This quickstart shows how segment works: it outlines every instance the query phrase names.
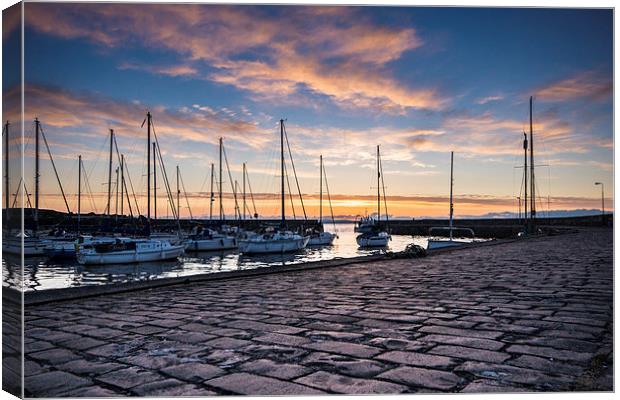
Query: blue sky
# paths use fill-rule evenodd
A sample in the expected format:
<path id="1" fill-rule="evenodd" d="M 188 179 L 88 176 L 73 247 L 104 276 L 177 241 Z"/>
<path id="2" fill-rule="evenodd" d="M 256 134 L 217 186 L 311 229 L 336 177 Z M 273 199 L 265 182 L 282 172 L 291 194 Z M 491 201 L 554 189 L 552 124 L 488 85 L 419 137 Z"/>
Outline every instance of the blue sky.
<path id="1" fill-rule="evenodd" d="M 338 195 L 337 212 L 344 215 L 364 212 L 372 203 L 373 152 L 376 144 L 382 144 L 387 194 L 400 197 L 390 202 L 395 215 L 445 215 L 450 151 L 456 151 L 455 192 L 461 196 L 457 213 L 472 214 L 514 209 L 520 191 L 521 131 L 527 128 L 529 95 L 535 96 L 535 137 L 541 166 L 538 176 L 539 192 L 552 209 L 597 207 L 598 196 L 594 181 L 604 181 L 612 194 L 612 31 L 612 10 L 361 7 L 322 7 L 26 3 L 26 116 L 40 116 L 65 181 L 75 181 L 77 152 L 82 153 L 92 171 L 93 186 L 100 187 L 105 180 L 105 153 L 100 152 L 109 128 L 117 129 L 120 149 L 127 155 L 139 186 L 144 188 L 145 136 L 140 126 L 147 108 L 153 112 L 168 170 L 179 164 L 198 214 L 206 208 L 200 196 L 210 163 L 215 161 L 217 137 L 224 136 L 234 178 L 240 180 L 241 163 L 247 160 L 255 193 L 276 193 L 277 120 L 285 117 L 301 185 L 310 205 L 318 190 L 318 155 L 324 155 L 332 193 Z M 56 189 L 51 179 L 46 179 L 47 205 L 57 209 Z M 278 214 L 266 194 L 261 214 Z"/>

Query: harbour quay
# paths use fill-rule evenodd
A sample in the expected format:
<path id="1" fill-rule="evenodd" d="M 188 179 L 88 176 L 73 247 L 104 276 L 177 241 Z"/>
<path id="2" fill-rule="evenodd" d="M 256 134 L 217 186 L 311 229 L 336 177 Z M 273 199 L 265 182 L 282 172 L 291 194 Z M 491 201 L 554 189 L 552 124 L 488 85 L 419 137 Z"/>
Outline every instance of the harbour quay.
<path id="1" fill-rule="evenodd" d="M 234 394 L 271 395 L 306 395 L 326 393 L 374 394 L 383 393 L 458 392 L 613 391 L 612 375 L 613 287 L 613 230 L 605 227 L 579 227 L 561 234 L 526 238 L 450 250 L 415 259 L 387 259 L 329 267 L 191 283 L 32 305 L 25 308 L 25 396 L 36 397 L 145 395 L 150 396 L 198 396 Z"/>

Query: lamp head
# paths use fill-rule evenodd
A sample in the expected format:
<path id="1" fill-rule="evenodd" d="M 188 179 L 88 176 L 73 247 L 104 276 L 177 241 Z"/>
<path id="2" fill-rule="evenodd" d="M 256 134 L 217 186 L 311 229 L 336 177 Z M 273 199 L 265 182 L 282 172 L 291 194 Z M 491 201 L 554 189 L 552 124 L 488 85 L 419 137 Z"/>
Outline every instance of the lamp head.
<path id="1" fill-rule="evenodd" d="M 600 182 L 596 182 L 593 184 L 598 185 L 602 185 L 602 183 Z"/>

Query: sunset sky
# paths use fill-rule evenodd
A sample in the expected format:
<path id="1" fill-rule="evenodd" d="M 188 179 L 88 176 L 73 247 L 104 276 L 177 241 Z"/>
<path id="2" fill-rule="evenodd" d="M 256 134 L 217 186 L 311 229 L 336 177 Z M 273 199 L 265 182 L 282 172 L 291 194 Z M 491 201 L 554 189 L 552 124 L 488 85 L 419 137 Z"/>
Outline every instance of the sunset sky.
<path id="1" fill-rule="evenodd" d="M 375 211 L 375 148 L 381 145 L 389 213 L 398 216 L 445 216 L 448 212 L 450 150 L 455 152 L 455 216 L 516 210 L 522 177 L 522 132 L 528 129 L 528 96 L 534 96 L 534 122 L 539 210 L 600 207 L 600 187 L 593 182 L 604 182 L 610 210 L 613 188 L 612 10 L 356 7 L 85 4 L 25 3 L 25 56 L 26 174 L 28 191 L 33 192 L 33 117 L 40 118 L 72 207 L 76 205 L 78 153 L 83 156 L 91 189 L 99 195 L 82 201 L 84 210 L 104 211 L 108 131 L 113 127 L 143 208 L 146 189 L 146 130 L 140 127 L 147 110 L 151 110 L 169 178 L 174 187 L 174 168 L 179 164 L 194 216 L 208 214 L 210 164 L 217 161 L 217 140 L 223 137 L 233 177 L 241 183 L 241 164 L 246 161 L 260 216 L 278 215 L 279 165 L 279 119 L 284 117 L 309 217 L 318 215 L 319 157 L 322 153 L 336 214 L 343 216 Z M 19 117 L 19 76 L 4 67 L 4 117 L 16 122 Z M 42 208 L 64 209 L 47 155 L 42 162 Z M 3 35 L 5 59 L 19 30 L 19 21 L 5 11 Z M 159 184 L 159 215 L 167 214 L 163 186 Z M 233 215 L 232 201 L 226 199 L 226 214 Z M 231 193 L 230 181 L 225 174 L 224 191 Z M 300 215 L 299 199 L 295 199 L 295 212 Z M 189 215 L 183 199 L 182 217 Z"/>

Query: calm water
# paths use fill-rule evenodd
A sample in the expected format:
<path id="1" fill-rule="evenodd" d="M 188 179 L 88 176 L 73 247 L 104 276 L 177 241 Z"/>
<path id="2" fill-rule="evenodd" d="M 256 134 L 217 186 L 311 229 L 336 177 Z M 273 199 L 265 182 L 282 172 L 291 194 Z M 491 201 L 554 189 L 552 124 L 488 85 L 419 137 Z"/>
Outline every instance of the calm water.
<path id="1" fill-rule="evenodd" d="M 226 271 L 261 268 L 285 264 L 291 264 L 375 254 L 383 253 L 386 249 L 359 249 L 355 240 L 356 234 L 353 230 L 353 224 L 337 224 L 336 229 L 339 236 L 330 247 L 310 247 L 296 253 L 252 256 L 241 255 L 235 251 L 187 253 L 178 260 L 160 262 L 96 266 L 83 266 L 74 261 L 50 261 L 44 257 L 27 257 L 24 268 L 24 286 L 26 290 L 41 290 L 89 285 L 99 285 L 140 280 L 149 280 L 167 277 L 176 277 Z M 18 285 L 20 276 L 19 258 L 4 255 L 3 260 L 3 285 Z M 394 235 L 387 249 L 393 251 L 403 250 L 408 244 L 413 242 L 426 248 L 427 237 L 415 237 Z M 326 230 L 332 230 L 334 226 L 326 226 Z"/>

